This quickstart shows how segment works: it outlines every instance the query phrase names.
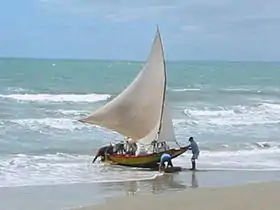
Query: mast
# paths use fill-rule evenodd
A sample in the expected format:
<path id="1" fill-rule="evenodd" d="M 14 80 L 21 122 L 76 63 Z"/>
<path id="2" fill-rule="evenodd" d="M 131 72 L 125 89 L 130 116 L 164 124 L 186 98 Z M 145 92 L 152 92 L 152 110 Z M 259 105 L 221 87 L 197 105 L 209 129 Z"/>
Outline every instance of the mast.
<path id="1" fill-rule="evenodd" d="M 162 105 L 160 119 L 160 123 L 158 133 L 158 137 L 159 135 L 160 134 L 162 129 L 163 115 L 165 103 L 166 93 L 166 83 L 167 85 L 166 77 L 167 79 L 166 72 L 166 65 L 164 55 L 164 51 L 162 43 L 161 35 L 160 34 L 158 24 L 157 27 L 157 32 L 158 32 L 161 45 L 162 49 L 163 64 L 164 68 L 164 85 L 163 94 Z"/>

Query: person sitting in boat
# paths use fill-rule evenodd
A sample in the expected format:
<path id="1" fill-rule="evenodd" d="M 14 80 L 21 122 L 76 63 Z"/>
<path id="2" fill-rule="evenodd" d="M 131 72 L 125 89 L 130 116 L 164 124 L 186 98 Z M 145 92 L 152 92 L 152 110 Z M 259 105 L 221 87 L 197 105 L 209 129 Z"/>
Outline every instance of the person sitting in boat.
<path id="1" fill-rule="evenodd" d="M 113 150 L 114 148 L 112 144 L 108 145 L 110 146 L 105 146 L 100 148 L 97 152 L 95 157 L 92 162 L 93 164 L 99 156 L 100 158 L 101 156 L 101 161 L 104 161 L 104 159 L 107 153 L 108 154 L 113 154 Z"/>
<path id="2" fill-rule="evenodd" d="M 153 140 L 151 143 L 151 145 L 153 149 L 153 153 L 157 152 L 157 144 L 158 144 L 156 140 Z"/>
<path id="3" fill-rule="evenodd" d="M 125 144 L 123 143 L 117 143 L 116 145 L 115 143 L 114 149 L 114 153 L 119 154 L 125 154 L 126 150 L 125 149 Z"/>
<path id="4" fill-rule="evenodd" d="M 165 153 L 161 155 L 159 167 L 159 171 L 163 171 L 167 168 L 169 167 L 173 167 L 172 160 L 172 156 L 170 154 L 166 153 Z M 165 163 L 167 162 L 167 164 L 165 167 Z"/>
<path id="5" fill-rule="evenodd" d="M 169 150 L 170 149 L 169 145 L 165 142 L 164 143 L 165 150 Z"/>
<path id="6" fill-rule="evenodd" d="M 169 146 L 165 143 L 167 142 L 158 142 L 154 141 L 152 142 L 153 150 L 153 151 L 159 153 L 159 152 L 163 152 L 169 150 Z"/>
<path id="7" fill-rule="evenodd" d="M 169 148 L 167 144 L 165 143 L 167 142 L 161 142 L 159 143 L 158 144 L 158 152 L 162 152 L 168 150 Z"/>
<path id="8" fill-rule="evenodd" d="M 197 143 L 194 141 L 193 137 L 190 137 L 189 140 L 190 144 L 186 147 L 190 150 L 192 150 L 192 154 L 193 154 L 191 158 L 192 167 L 191 170 L 196 170 L 196 162 L 195 162 L 198 157 L 200 153 L 199 147 Z"/>
<path id="9" fill-rule="evenodd" d="M 135 155 L 137 150 L 137 145 L 135 141 L 128 137 L 126 141 L 127 143 L 127 151 L 126 149 L 127 153 L 125 154 L 134 155 Z"/>

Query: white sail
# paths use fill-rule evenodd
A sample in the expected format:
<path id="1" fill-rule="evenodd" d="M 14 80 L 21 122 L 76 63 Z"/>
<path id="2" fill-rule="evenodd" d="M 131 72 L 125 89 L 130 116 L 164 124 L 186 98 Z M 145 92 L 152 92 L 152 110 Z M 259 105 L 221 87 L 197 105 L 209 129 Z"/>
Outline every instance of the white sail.
<path id="1" fill-rule="evenodd" d="M 167 102 L 165 102 L 165 103 L 162 120 L 162 125 L 160 133 L 158 139 L 159 142 L 169 141 L 170 142 L 176 142 L 176 139 L 173 124 L 170 111 Z"/>
<path id="2" fill-rule="evenodd" d="M 166 79 L 165 70 L 165 66 L 163 49 L 159 32 L 158 29 L 146 64 L 131 84 L 120 94 L 104 106 L 97 110 L 88 117 L 79 121 L 102 126 L 115 131 L 134 140 L 148 143 L 154 140 L 157 136 L 159 129 L 165 94 Z"/>
<path id="3" fill-rule="evenodd" d="M 159 120 L 157 124 L 151 132 L 143 138 L 139 140 L 139 143 L 145 145 L 149 144 L 154 140 L 158 141 L 159 142 L 176 142 L 176 139 L 173 124 L 170 112 L 169 107 L 167 104 L 167 102 L 165 102 L 165 104 L 163 112 L 162 121 Z M 161 127 L 160 132 L 158 129 L 160 125 L 161 122 Z"/>

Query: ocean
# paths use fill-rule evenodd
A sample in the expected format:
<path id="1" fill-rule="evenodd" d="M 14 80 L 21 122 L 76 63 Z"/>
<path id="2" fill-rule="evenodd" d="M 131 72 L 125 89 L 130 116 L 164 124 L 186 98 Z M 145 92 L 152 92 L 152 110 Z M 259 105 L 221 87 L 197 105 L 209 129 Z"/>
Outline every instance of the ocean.
<path id="1" fill-rule="evenodd" d="M 121 140 L 122 136 L 102 128 L 78 122 L 77 120 L 90 114 L 93 110 L 109 101 L 119 93 L 132 81 L 139 71 L 144 62 L 76 60 L 0 58 L 0 187 L 12 188 L 27 186 L 44 186 L 68 184 L 99 183 L 104 183 L 151 179 L 156 172 L 118 167 L 105 166 L 99 163 L 93 164 L 91 162 L 96 151 L 99 147 L 110 142 Z M 167 99 L 170 105 L 176 136 L 181 145 L 187 145 L 189 136 L 193 136 L 200 146 L 201 152 L 198 162 L 198 168 L 210 170 L 247 171 L 280 171 L 280 62 L 253 62 L 183 61 L 181 62 L 167 62 L 167 74 L 168 78 Z M 189 168 L 191 153 L 187 152 L 174 160 L 174 164 Z"/>

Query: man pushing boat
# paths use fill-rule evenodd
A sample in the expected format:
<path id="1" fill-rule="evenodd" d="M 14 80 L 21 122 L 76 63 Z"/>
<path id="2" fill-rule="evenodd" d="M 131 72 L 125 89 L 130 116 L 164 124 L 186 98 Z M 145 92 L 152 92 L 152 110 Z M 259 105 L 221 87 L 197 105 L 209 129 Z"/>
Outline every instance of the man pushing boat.
<path id="1" fill-rule="evenodd" d="M 171 161 L 172 157 L 170 154 L 167 153 L 165 153 L 161 155 L 159 167 L 159 171 L 165 171 L 168 167 L 172 167 L 173 169 L 172 159 Z M 167 165 L 164 164 L 167 162 Z"/>
<path id="2" fill-rule="evenodd" d="M 96 154 L 96 155 L 93 160 L 92 163 L 94 163 L 98 157 L 101 157 L 102 162 L 107 154 L 111 155 L 114 154 L 126 154 L 135 155 L 137 149 L 137 145 L 136 142 L 132 141 L 130 138 L 126 138 L 126 143 L 128 148 L 126 150 L 124 143 L 118 143 L 113 146 L 111 143 L 109 146 L 104 146 L 99 149 Z"/>
<path id="3" fill-rule="evenodd" d="M 193 154 L 191 158 L 191 160 L 192 168 L 189 170 L 196 170 L 196 163 L 195 161 L 198 157 L 200 153 L 199 147 L 197 143 L 194 141 L 193 137 L 190 137 L 189 140 L 190 144 L 187 147 L 187 149 L 192 150 L 192 154 Z"/>
<path id="4" fill-rule="evenodd" d="M 92 162 L 93 163 L 95 162 L 98 157 L 100 157 L 104 159 L 107 153 L 108 154 L 113 154 L 113 149 L 114 149 L 113 145 L 110 144 L 109 146 L 105 146 L 100 148 L 97 152 L 95 157 Z"/>

